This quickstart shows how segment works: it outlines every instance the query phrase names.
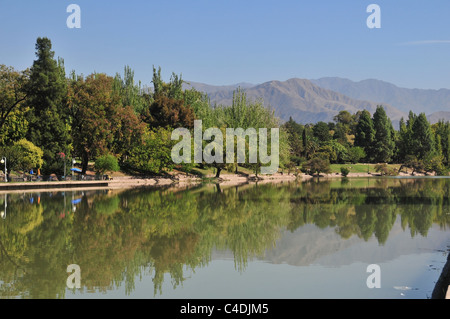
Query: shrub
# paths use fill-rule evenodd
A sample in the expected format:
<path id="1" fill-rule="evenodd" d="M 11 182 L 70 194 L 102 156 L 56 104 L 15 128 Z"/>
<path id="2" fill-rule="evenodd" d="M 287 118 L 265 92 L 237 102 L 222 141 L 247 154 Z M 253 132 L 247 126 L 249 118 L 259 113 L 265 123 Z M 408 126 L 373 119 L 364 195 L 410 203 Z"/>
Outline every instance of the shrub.
<path id="1" fill-rule="evenodd" d="M 349 173 L 351 171 L 346 167 L 341 167 L 340 169 L 342 176 L 346 177 Z"/>
<path id="2" fill-rule="evenodd" d="M 94 169 L 95 167 L 95 171 L 99 174 L 103 174 L 108 171 L 113 172 L 113 171 L 117 171 L 120 169 L 119 166 L 117 158 L 112 155 L 108 154 L 108 155 L 101 156 L 96 159 Z"/>
<path id="3" fill-rule="evenodd" d="M 375 167 L 375 171 L 381 173 L 381 175 L 390 176 L 394 176 L 398 175 L 398 173 L 396 169 L 390 167 L 385 163 L 381 164 L 377 164 Z"/>
<path id="4" fill-rule="evenodd" d="M 348 152 L 347 157 L 350 162 L 354 164 L 359 162 L 362 159 L 366 157 L 366 154 L 363 148 L 359 147 L 351 147 Z"/>
<path id="5" fill-rule="evenodd" d="M 448 171 L 446 167 L 443 164 L 443 157 L 441 156 L 429 156 L 426 160 L 426 164 L 424 164 L 425 168 L 427 172 L 433 172 L 437 175 L 440 176 L 444 176 L 448 175 Z"/>

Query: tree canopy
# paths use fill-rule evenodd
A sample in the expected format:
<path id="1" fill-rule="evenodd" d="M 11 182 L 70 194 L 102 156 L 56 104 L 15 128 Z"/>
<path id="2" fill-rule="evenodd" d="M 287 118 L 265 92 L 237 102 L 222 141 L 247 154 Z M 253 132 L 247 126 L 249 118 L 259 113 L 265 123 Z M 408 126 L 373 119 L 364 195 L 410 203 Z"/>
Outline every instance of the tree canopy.
<path id="1" fill-rule="evenodd" d="M 417 115 L 410 111 L 407 119 L 400 119 L 398 132 L 394 127 L 383 106 L 378 106 L 372 117 L 368 110 L 360 110 L 353 114 L 344 110 L 338 112 L 333 121 L 304 124 L 297 123 L 291 118 L 284 123 L 276 117 L 273 108 L 260 99 L 250 100 L 243 89 L 236 89 L 230 106 L 212 104 L 207 94 L 193 89 L 186 89 L 181 75 L 173 73 L 167 82 L 162 79 L 161 67 L 153 67 L 152 88 L 144 86 L 135 79 L 133 70 L 126 64 L 122 74 L 117 73 L 113 76 L 101 73 L 92 73 L 86 76 L 77 74 L 74 70 L 67 77 L 63 59 L 55 56 L 50 39 L 40 36 L 36 41 L 36 59 L 28 69 L 22 71 L 0 64 L 0 147 L 6 148 L 24 139 L 43 151 L 42 162 L 34 165 L 41 167 L 44 174 L 63 174 L 64 161 L 57 154 L 64 153 L 67 158 L 77 158 L 81 160 L 83 174 L 87 171 L 89 162 L 110 154 L 117 159 L 121 169 L 139 173 L 163 174 L 171 169 L 190 170 L 196 165 L 177 165 L 170 159 L 170 151 L 175 142 L 170 139 L 170 132 L 178 128 L 185 128 L 193 133 L 195 120 L 202 120 L 202 135 L 210 128 L 218 128 L 225 142 L 216 147 L 203 138 L 201 147 L 208 147 L 215 158 L 226 152 L 226 129 L 241 129 L 247 133 L 244 139 L 246 160 L 237 163 L 238 147 L 234 149 L 234 163 L 196 163 L 200 168 L 213 167 L 219 177 L 222 170 L 238 172 L 238 166 L 244 166 L 258 174 L 265 163 L 249 161 L 249 147 L 253 140 L 248 133 L 252 130 L 267 129 L 267 156 L 278 150 L 280 170 L 297 167 L 309 172 L 312 164 L 339 164 L 363 161 L 369 163 L 400 163 L 405 167 L 414 166 L 413 170 L 446 174 L 449 168 L 450 146 L 450 123 L 443 121 L 430 125 L 424 113 Z M 275 149 L 271 149 L 271 129 L 279 129 L 279 143 Z"/>

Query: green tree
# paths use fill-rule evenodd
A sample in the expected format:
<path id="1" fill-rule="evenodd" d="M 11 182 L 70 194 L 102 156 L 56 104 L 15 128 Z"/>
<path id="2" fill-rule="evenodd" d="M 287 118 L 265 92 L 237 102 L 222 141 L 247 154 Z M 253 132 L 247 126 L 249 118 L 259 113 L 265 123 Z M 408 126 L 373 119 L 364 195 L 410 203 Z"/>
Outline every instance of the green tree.
<path id="1" fill-rule="evenodd" d="M 82 170 L 83 174 L 86 172 L 89 160 L 94 159 L 109 152 L 109 147 L 114 141 L 114 135 L 115 127 L 112 122 L 111 118 L 117 113 L 121 106 L 119 96 L 112 93 L 113 78 L 103 74 L 91 74 L 85 79 L 81 76 L 76 79 L 72 79 L 69 86 L 68 103 L 68 107 L 72 121 L 72 134 L 74 150 L 75 154 L 81 157 L 82 161 Z"/>
<path id="2" fill-rule="evenodd" d="M 383 164 L 377 164 L 375 167 L 375 171 L 381 173 L 381 175 L 394 176 L 398 174 L 398 172 L 392 167 L 385 163 L 381 163 Z"/>
<path id="3" fill-rule="evenodd" d="M 392 125 L 390 119 L 388 118 L 384 109 L 382 106 L 377 106 L 376 112 L 374 113 L 373 120 L 375 132 L 373 152 L 374 160 L 377 162 L 387 162 L 391 161 L 394 151 L 395 146 L 394 141 L 392 137 Z"/>
<path id="4" fill-rule="evenodd" d="M 373 157 L 372 153 L 372 149 L 375 137 L 375 131 L 372 119 L 370 113 L 365 109 L 360 115 L 356 126 L 354 146 L 363 148 L 366 154 L 366 160 L 371 161 L 372 157 Z"/>
<path id="5" fill-rule="evenodd" d="M 29 111 L 29 107 L 25 106 L 21 106 L 11 111 L 5 120 L 4 124 L 0 130 L 0 145 L 10 145 L 15 142 L 25 137 L 28 131 L 28 125 L 27 114 Z"/>
<path id="6" fill-rule="evenodd" d="M 314 125 L 312 129 L 313 133 L 313 134 L 319 141 L 319 143 L 323 144 L 323 143 L 328 141 L 331 140 L 332 136 L 330 135 L 329 128 L 328 124 L 324 122 L 320 121 Z"/>
<path id="7" fill-rule="evenodd" d="M 330 164 L 329 160 L 319 157 L 321 156 L 316 156 L 311 159 L 305 163 L 303 164 L 302 169 L 306 171 L 308 174 L 312 175 L 316 174 L 319 175 L 322 173 L 328 173 L 331 171 L 330 168 Z"/>
<path id="8" fill-rule="evenodd" d="M 143 121 L 147 123 L 151 127 L 171 127 L 176 128 L 180 127 L 189 128 L 193 128 L 195 116 L 193 110 L 189 105 L 185 105 L 184 100 L 171 98 L 164 95 L 156 95 L 155 100 L 151 104 L 148 109 L 145 110 L 143 116 Z"/>
<path id="9" fill-rule="evenodd" d="M 346 177 L 350 172 L 350 170 L 346 167 L 341 167 L 340 169 L 342 176 Z"/>
<path id="10" fill-rule="evenodd" d="M 347 132 L 348 132 L 348 128 L 343 124 L 341 123 L 337 123 L 335 127 L 335 130 L 333 135 L 333 139 L 337 141 L 341 144 L 347 146 L 349 145 L 348 137 Z"/>
<path id="11" fill-rule="evenodd" d="M 406 123 L 402 117 L 400 123 L 398 143 L 398 152 L 397 161 L 403 162 L 407 159 L 408 155 L 412 155 L 417 156 L 415 153 L 415 149 L 413 135 L 413 127 L 417 117 L 412 111 L 410 111 Z"/>
<path id="12" fill-rule="evenodd" d="M 121 163 L 125 161 L 134 147 L 141 144 L 146 125 L 141 121 L 132 106 L 122 104 L 124 98 L 114 87 L 117 80 L 104 74 L 92 74 L 85 78 L 81 76 L 73 76 L 69 82 L 68 95 L 68 108 L 72 123 L 71 130 L 75 154 L 82 158 L 82 170 L 87 169 L 88 161 L 104 154 L 111 153 L 115 155 Z"/>
<path id="13" fill-rule="evenodd" d="M 424 113 L 421 113 L 414 122 L 412 129 L 413 153 L 415 155 L 420 159 L 424 159 L 428 155 L 434 151 L 434 145 L 433 136 L 430 125 Z"/>
<path id="14" fill-rule="evenodd" d="M 183 99 L 183 84 L 182 75 L 179 76 L 173 72 L 169 83 L 165 83 L 162 79 L 161 72 L 161 66 L 157 69 L 153 66 L 153 77 L 152 81 L 154 88 L 153 93 L 154 97 L 162 95 L 175 100 Z"/>
<path id="15" fill-rule="evenodd" d="M 415 155 L 408 155 L 404 158 L 402 166 L 400 167 L 399 172 L 401 171 L 403 167 L 411 168 L 412 170 L 411 174 L 414 175 L 416 171 L 421 172 L 425 169 L 425 167 L 423 161 L 418 159 Z"/>
<path id="16" fill-rule="evenodd" d="M 366 154 L 363 148 L 361 147 L 356 146 L 348 149 L 347 158 L 351 163 L 357 163 L 362 159 L 366 157 Z"/>
<path id="17" fill-rule="evenodd" d="M 27 139 L 37 146 L 41 147 L 44 153 L 44 159 L 43 172 L 48 174 L 53 172 L 58 173 L 62 173 L 62 165 L 58 158 L 57 154 L 61 152 L 69 153 L 70 149 L 70 138 L 68 130 L 68 117 L 66 103 L 65 99 L 67 91 L 64 68 L 62 60 L 55 61 L 51 41 L 47 38 L 38 38 L 36 44 L 36 59 L 32 65 L 29 84 L 27 89 L 28 95 L 28 102 L 31 109 L 29 120 L 29 130 L 27 135 Z"/>
<path id="18" fill-rule="evenodd" d="M 18 140 L 24 136 L 28 127 L 28 123 L 25 117 L 28 108 L 26 107 L 24 102 L 27 97 L 27 92 L 26 88 L 29 81 L 29 70 L 27 70 L 20 72 L 11 67 L 1 64 L 0 67 L 0 145 L 5 145 Z"/>
<path id="19" fill-rule="evenodd" d="M 206 127 L 213 127 L 214 123 L 213 113 L 213 108 L 211 107 L 210 100 L 207 94 L 196 90 L 196 89 L 192 88 L 184 91 L 184 101 L 185 105 L 190 105 L 194 113 L 196 119 L 202 120 L 202 124 Z"/>
<path id="20" fill-rule="evenodd" d="M 272 128 L 279 128 L 279 138 L 278 142 L 279 152 L 279 163 L 281 167 L 288 165 L 290 148 L 288 141 L 288 135 L 283 128 L 280 128 L 279 119 L 274 115 L 274 111 L 269 107 L 265 106 L 262 100 L 253 101 L 248 99 L 245 93 L 239 87 L 233 94 L 233 100 L 231 106 L 222 106 L 215 109 L 216 114 L 215 118 L 216 120 L 215 127 L 222 128 L 231 128 L 235 129 L 240 128 L 244 130 L 250 129 L 254 129 L 260 140 L 259 129 L 267 129 L 267 147 L 268 156 L 272 151 L 270 148 L 272 144 L 271 133 Z M 245 165 L 253 170 L 258 175 L 262 165 L 260 156 L 257 157 L 257 163 L 249 163 L 249 156 L 246 156 L 246 160 Z M 246 143 L 249 143 L 249 137 L 246 137 Z M 247 151 L 250 148 L 246 147 Z"/>
<path id="21" fill-rule="evenodd" d="M 351 129 L 354 125 L 355 119 L 348 111 L 342 110 L 344 111 L 340 111 L 334 118 L 334 120 L 337 124 L 341 124 L 346 135 L 351 133 Z"/>
<path id="22" fill-rule="evenodd" d="M 434 133 L 436 145 L 436 148 L 439 149 L 438 154 L 443 156 L 443 164 L 450 167 L 450 161 L 449 163 L 450 155 L 450 121 L 445 122 L 441 120 L 431 126 Z"/>
<path id="23" fill-rule="evenodd" d="M 97 173 L 99 174 L 103 174 L 106 172 L 115 172 L 119 170 L 119 166 L 118 161 L 116 157 L 110 154 L 109 154 L 98 157 L 97 159 L 96 159 L 94 167 Z"/>
<path id="24" fill-rule="evenodd" d="M 332 163 L 336 162 L 337 160 L 337 156 L 336 152 L 332 146 L 330 145 L 324 145 L 320 147 L 317 152 L 316 155 L 321 157 L 322 158 L 326 159 Z"/>
<path id="25" fill-rule="evenodd" d="M 333 139 L 325 143 L 319 148 L 317 150 L 314 156 L 318 154 L 327 154 L 331 156 L 327 157 L 332 163 L 342 163 L 348 160 L 348 148 L 340 143 L 336 140 Z"/>
<path id="26" fill-rule="evenodd" d="M 134 72 L 128 65 L 124 67 L 124 71 L 123 78 L 118 72 L 114 78 L 113 91 L 121 97 L 123 107 L 131 107 L 137 114 L 141 113 L 145 106 L 145 100 L 140 80 L 136 85 L 134 78 Z"/>
<path id="27" fill-rule="evenodd" d="M 185 102 L 192 102 L 192 100 L 186 99 L 182 87 L 183 81 L 181 77 L 173 73 L 169 83 L 165 83 L 161 77 L 161 67 L 157 70 L 153 67 L 153 86 L 154 84 L 153 94 L 144 108 L 141 113 L 142 120 L 151 127 L 169 127 L 176 128 L 180 127 L 187 128 L 193 128 L 195 116 L 193 108 Z"/>
<path id="28" fill-rule="evenodd" d="M 9 156 L 9 164 L 10 170 L 19 170 L 24 172 L 24 173 L 32 169 L 40 169 L 43 163 L 43 152 L 40 148 L 36 146 L 31 142 L 25 139 L 21 139 L 13 144 L 13 145 L 8 147 L 11 149 L 7 152 Z"/>
<path id="29" fill-rule="evenodd" d="M 162 174 L 164 169 L 171 170 L 173 169 L 175 165 L 172 160 L 171 155 L 171 150 L 175 143 L 175 142 L 171 140 L 171 136 L 172 130 L 169 128 L 159 127 L 145 133 L 142 144 L 136 146 L 131 150 L 130 155 L 125 164 L 132 170 L 142 173 Z"/>
<path id="30" fill-rule="evenodd" d="M 107 147 L 109 151 L 116 155 L 120 162 L 123 163 L 130 154 L 132 149 L 136 146 L 141 145 L 145 134 L 146 125 L 135 112 L 131 106 L 118 106 L 113 113 L 108 116 L 111 123 L 113 136 L 111 141 Z"/>
<path id="31" fill-rule="evenodd" d="M 303 151 L 303 144 L 302 137 L 304 129 L 303 125 L 297 123 L 290 117 L 289 121 L 283 124 L 283 126 L 287 133 L 288 137 L 288 142 L 291 148 L 290 161 L 296 165 L 300 165 L 302 161 Z"/>

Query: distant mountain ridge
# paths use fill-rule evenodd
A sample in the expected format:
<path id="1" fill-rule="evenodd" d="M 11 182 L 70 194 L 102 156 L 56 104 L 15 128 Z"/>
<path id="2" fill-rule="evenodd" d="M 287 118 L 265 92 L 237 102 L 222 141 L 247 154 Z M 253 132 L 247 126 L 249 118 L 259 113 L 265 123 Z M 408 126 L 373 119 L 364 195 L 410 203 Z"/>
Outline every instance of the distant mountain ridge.
<path id="1" fill-rule="evenodd" d="M 255 100 L 262 99 L 265 105 L 273 108 L 277 116 L 282 120 L 287 121 L 291 117 L 296 121 L 303 124 L 314 123 L 321 121 L 327 122 L 332 121 L 334 116 L 338 114 L 340 110 L 346 110 L 353 114 L 359 110 L 365 109 L 373 114 L 380 103 L 364 100 L 355 99 L 334 91 L 321 87 L 306 79 L 293 78 L 286 81 L 271 81 L 256 85 L 252 85 L 248 84 L 244 89 L 248 98 Z M 220 86 L 214 86 L 193 82 L 191 82 L 185 86 L 187 88 L 192 87 L 200 91 L 207 93 L 212 103 L 226 105 L 230 105 L 232 101 L 233 93 L 240 85 Z M 407 114 L 387 104 L 383 104 L 389 117 L 394 121 L 398 122 L 398 120 Z"/>
<path id="2" fill-rule="evenodd" d="M 336 77 L 326 77 L 310 81 L 324 88 L 332 90 L 356 99 L 363 99 L 373 101 L 382 104 L 387 104 L 392 106 L 403 112 L 408 113 L 410 110 L 417 114 L 424 112 L 428 116 L 429 122 L 436 123 L 439 119 L 450 120 L 450 89 L 444 89 L 435 90 L 431 89 L 414 89 L 402 88 L 390 83 L 381 80 L 369 79 L 357 82 L 342 78 Z"/>

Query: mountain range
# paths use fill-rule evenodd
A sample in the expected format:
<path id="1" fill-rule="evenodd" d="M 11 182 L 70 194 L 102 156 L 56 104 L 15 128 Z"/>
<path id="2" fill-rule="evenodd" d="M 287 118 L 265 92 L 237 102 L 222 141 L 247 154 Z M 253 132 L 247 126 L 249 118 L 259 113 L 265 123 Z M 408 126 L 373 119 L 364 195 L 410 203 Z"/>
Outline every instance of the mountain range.
<path id="1" fill-rule="evenodd" d="M 245 91 L 248 98 L 253 100 L 262 99 L 265 105 L 274 109 L 276 115 L 283 121 L 287 121 L 291 117 L 297 122 L 302 124 L 332 121 L 334 116 L 341 110 L 346 110 L 353 114 L 359 110 L 367 109 L 372 115 L 378 105 L 383 105 L 394 126 L 398 128 L 398 123 L 401 117 L 407 118 L 409 110 L 417 114 L 424 112 L 432 124 L 441 119 L 450 120 L 450 89 L 433 90 L 400 88 L 390 83 L 373 79 L 356 82 L 346 79 L 335 77 L 327 77 L 313 80 L 294 78 L 284 81 L 270 81 L 260 84 L 241 83 L 227 86 L 217 86 L 194 82 L 189 82 L 184 86 L 188 88 L 192 87 L 199 91 L 205 92 L 209 97 L 213 105 L 231 105 L 233 93 L 239 87 Z"/>

